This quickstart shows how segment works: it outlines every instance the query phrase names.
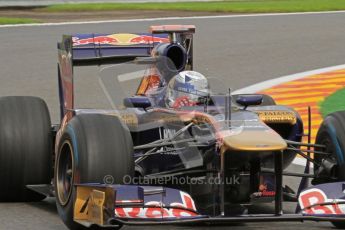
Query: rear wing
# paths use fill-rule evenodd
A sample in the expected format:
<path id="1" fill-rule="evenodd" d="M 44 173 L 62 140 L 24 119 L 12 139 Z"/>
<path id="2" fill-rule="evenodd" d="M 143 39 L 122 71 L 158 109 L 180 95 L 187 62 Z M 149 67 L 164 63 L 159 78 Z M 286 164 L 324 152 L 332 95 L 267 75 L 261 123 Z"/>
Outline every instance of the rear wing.
<path id="1" fill-rule="evenodd" d="M 193 35 L 195 32 L 195 26 L 189 25 L 166 25 L 164 26 L 151 26 L 149 33 L 126 33 L 104 34 L 82 34 L 64 35 L 62 41 L 58 45 L 58 67 L 59 89 L 60 100 L 61 118 L 65 116 L 67 112 L 74 109 L 73 86 L 73 70 L 74 66 L 84 66 L 108 64 L 116 64 L 131 61 L 139 57 L 149 57 L 154 55 L 154 49 L 161 44 L 177 44 L 183 47 L 186 53 L 185 69 L 193 69 Z"/>
<path id="2" fill-rule="evenodd" d="M 64 37 L 63 43 L 70 43 L 72 48 L 72 57 L 73 65 L 88 65 L 110 63 L 116 63 L 131 60 L 137 57 L 148 57 L 154 46 L 160 43 L 170 43 L 169 36 L 166 34 L 159 34 L 157 35 L 140 33 L 142 34 L 76 34 Z"/>

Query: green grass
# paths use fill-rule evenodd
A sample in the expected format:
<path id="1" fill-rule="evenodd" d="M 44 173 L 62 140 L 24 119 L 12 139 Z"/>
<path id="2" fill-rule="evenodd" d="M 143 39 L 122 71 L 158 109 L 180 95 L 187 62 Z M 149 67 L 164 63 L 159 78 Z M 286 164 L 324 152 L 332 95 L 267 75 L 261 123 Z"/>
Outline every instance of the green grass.
<path id="1" fill-rule="evenodd" d="M 275 12 L 295 12 L 318 11 L 322 11 L 345 10 L 345 0 L 240 0 L 232 1 L 202 2 L 189 2 L 167 3 L 102 3 L 94 4 L 90 3 L 82 4 L 65 4 L 53 5 L 40 9 L 41 11 L 58 12 L 63 12 L 70 11 L 74 12 L 83 11 L 100 11 L 123 10 L 170 10 L 193 11 L 223 12 L 242 13 L 252 13 Z"/>
<path id="2" fill-rule="evenodd" d="M 324 101 L 320 103 L 320 110 L 323 117 L 324 117 L 328 114 L 336 111 L 345 110 L 345 88 L 338 91 L 326 98 L 325 99 Z"/>
<path id="3" fill-rule="evenodd" d="M 38 20 L 26 18 L 18 18 L 4 17 L 0 17 L 0 25 L 11 24 L 22 24 L 35 23 L 39 23 L 40 21 Z"/>

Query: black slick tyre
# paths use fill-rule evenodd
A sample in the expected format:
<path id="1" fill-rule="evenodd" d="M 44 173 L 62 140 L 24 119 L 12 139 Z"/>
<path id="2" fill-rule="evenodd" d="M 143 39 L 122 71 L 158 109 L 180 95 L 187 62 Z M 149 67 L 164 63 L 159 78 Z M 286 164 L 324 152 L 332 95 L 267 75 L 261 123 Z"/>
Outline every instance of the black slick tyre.
<path id="1" fill-rule="evenodd" d="M 65 225 L 71 229 L 82 229 L 84 228 L 73 221 L 73 209 L 76 192 L 73 184 L 84 183 L 110 183 L 119 184 L 123 183 L 124 176 L 133 176 L 134 172 L 133 149 L 132 139 L 129 130 L 121 121 L 118 117 L 108 115 L 96 114 L 82 114 L 75 117 L 69 122 L 62 135 L 58 145 L 58 152 L 56 157 L 54 179 L 56 195 L 56 201 L 58 212 Z"/>
<path id="2" fill-rule="evenodd" d="M 319 129 L 317 134 L 315 143 L 321 145 L 325 145 L 326 149 L 316 148 L 316 150 L 325 152 L 331 154 L 326 157 L 320 154 L 315 154 L 315 161 L 321 164 L 323 161 L 323 164 L 331 165 L 335 164 L 337 166 L 331 169 L 327 170 L 323 170 L 324 174 L 318 166 L 314 166 L 314 168 L 316 175 L 320 174 L 326 178 L 332 178 L 332 181 L 327 181 L 327 179 L 319 179 L 318 183 L 324 183 L 338 181 L 345 181 L 345 111 L 339 111 L 330 114 L 325 118 Z M 345 229 L 345 221 L 343 222 L 332 222 L 333 225 L 338 228 Z"/>
<path id="3" fill-rule="evenodd" d="M 52 150 L 52 139 L 50 115 L 46 103 L 41 99 L 36 97 L 20 96 L 0 97 L 0 179 L 1 183 L 0 196 L 0 201 L 5 202 L 23 202 L 40 201 L 46 197 L 28 189 L 25 185 L 46 184 L 50 184 L 51 178 Z"/>

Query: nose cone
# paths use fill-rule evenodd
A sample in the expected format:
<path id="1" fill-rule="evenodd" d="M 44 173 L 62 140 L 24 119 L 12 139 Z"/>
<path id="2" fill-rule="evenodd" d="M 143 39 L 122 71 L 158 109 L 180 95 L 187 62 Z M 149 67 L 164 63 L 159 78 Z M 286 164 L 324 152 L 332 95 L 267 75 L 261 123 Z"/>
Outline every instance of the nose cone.
<path id="1" fill-rule="evenodd" d="M 230 135 L 223 137 L 223 144 L 221 148 L 222 152 L 231 151 L 231 150 L 240 151 L 276 151 L 283 150 L 287 148 L 287 144 L 281 137 L 281 136 L 272 130 L 264 130 L 266 131 L 258 130 L 247 130 L 245 129 L 240 132 L 233 135 Z"/>

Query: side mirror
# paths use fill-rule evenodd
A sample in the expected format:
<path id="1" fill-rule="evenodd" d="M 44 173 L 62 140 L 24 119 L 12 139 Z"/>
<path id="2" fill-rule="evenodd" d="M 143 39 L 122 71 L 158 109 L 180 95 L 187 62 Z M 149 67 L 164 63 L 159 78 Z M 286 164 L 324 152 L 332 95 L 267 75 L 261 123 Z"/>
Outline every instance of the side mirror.
<path id="1" fill-rule="evenodd" d="M 150 101 L 147 97 L 139 96 L 134 96 L 132 97 L 124 98 L 124 102 L 123 100 L 124 106 L 125 106 L 129 108 L 141 108 L 145 109 L 152 106 Z"/>
<path id="2" fill-rule="evenodd" d="M 263 96 L 261 95 L 240 95 L 236 100 L 236 102 L 240 105 L 244 106 L 244 110 L 245 109 L 249 106 L 255 105 L 259 105 L 261 104 L 263 100 Z"/>

